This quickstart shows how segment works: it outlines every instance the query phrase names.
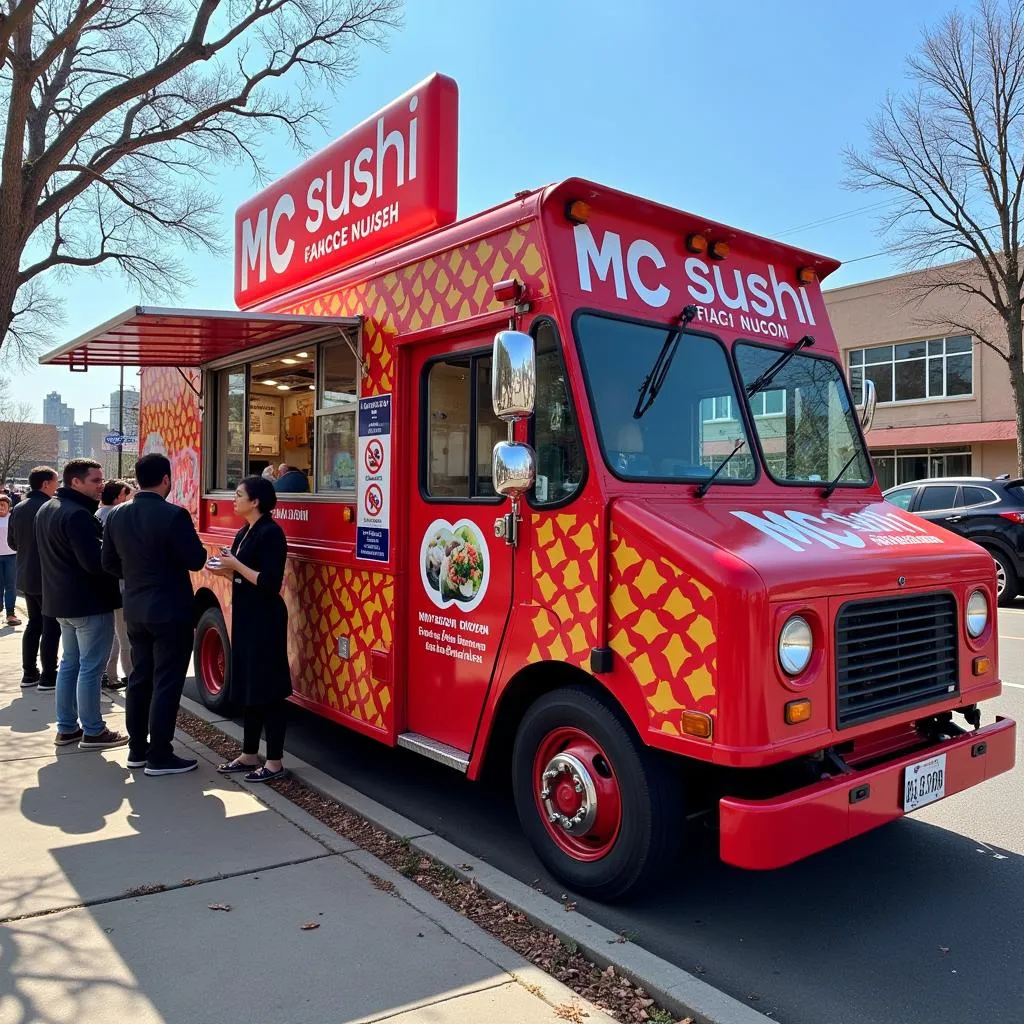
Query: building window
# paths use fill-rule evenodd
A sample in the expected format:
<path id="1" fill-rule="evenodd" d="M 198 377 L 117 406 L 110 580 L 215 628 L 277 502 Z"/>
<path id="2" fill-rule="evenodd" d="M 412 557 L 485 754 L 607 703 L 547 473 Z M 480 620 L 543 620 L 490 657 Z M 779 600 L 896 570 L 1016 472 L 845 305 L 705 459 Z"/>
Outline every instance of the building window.
<path id="1" fill-rule="evenodd" d="M 261 474 L 267 467 L 285 465 L 291 469 L 284 485 L 288 493 L 324 493 L 354 498 L 359 371 L 356 355 L 346 342 L 308 343 L 297 349 L 262 356 L 245 364 L 216 372 L 212 377 L 216 406 L 216 434 L 213 440 L 213 488 L 232 491 L 244 476 Z"/>
<path id="2" fill-rule="evenodd" d="M 894 486 L 931 478 L 970 476 L 972 471 L 972 456 L 970 450 L 949 448 L 908 448 L 900 449 L 872 450 L 871 455 L 880 487 L 883 491 Z"/>
<path id="3" fill-rule="evenodd" d="M 960 336 L 849 350 L 847 357 L 851 388 L 855 402 L 861 403 L 862 384 L 865 377 L 874 383 L 879 404 L 972 396 L 973 392 L 973 343 L 970 337 Z"/>

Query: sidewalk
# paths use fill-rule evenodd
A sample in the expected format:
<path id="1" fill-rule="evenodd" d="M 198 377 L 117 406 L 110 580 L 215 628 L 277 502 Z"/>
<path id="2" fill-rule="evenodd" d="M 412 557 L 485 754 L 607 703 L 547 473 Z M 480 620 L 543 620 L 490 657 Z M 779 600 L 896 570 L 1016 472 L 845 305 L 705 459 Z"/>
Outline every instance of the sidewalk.
<path id="1" fill-rule="evenodd" d="M 251 1022 L 255 1024 L 310 1024 L 389 1020 L 404 1024 L 547 1024 L 563 1018 L 605 1024 L 612 1020 L 439 902 L 275 793 L 223 778 L 213 770 L 216 754 L 180 733 L 178 741 L 201 757 L 199 770 L 180 777 L 150 778 L 125 768 L 126 748 L 102 753 L 53 748 L 53 694 L 19 689 L 21 630 L 0 629 L 0 999 L 0 1024 L 115 1024 Z M 123 709 L 103 702 L 108 726 L 124 731 Z"/>

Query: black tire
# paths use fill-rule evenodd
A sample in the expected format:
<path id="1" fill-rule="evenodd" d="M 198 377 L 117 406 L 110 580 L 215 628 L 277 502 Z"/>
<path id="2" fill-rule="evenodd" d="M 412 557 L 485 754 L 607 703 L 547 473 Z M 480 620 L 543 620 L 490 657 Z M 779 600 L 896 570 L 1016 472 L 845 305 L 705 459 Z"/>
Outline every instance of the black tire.
<path id="1" fill-rule="evenodd" d="M 991 554 L 997 565 L 997 572 L 1001 571 L 1005 576 L 1005 587 L 997 599 L 1000 606 L 1014 605 L 1018 592 L 1018 577 L 1011 561 L 1000 551 L 989 549 Z"/>
<path id="2" fill-rule="evenodd" d="M 526 710 L 518 728 L 512 756 L 513 791 L 520 824 L 538 856 L 553 875 L 576 892 L 604 900 L 618 899 L 646 887 L 677 860 L 681 851 L 684 823 L 681 782 L 669 758 L 641 745 L 623 712 L 609 699 L 582 689 L 565 687 L 545 694 Z M 618 783 L 622 806 L 621 828 L 607 853 L 597 860 L 579 860 L 560 848 L 549 833 L 535 797 L 534 762 L 542 744 L 553 730 L 566 727 L 583 730 L 602 747 Z"/>
<path id="3" fill-rule="evenodd" d="M 200 618 L 195 633 L 193 655 L 197 690 L 202 701 L 207 708 L 220 712 L 226 712 L 231 708 L 228 696 L 231 668 L 231 653 L 230 640 L 223 616 L 218 606 L 204 610 Z M 209 649 L 204 658 L 204 645 L 216 642 L 220 643 L 223 654 L 223 674 L 219 681 L 210 674 Z M 212 634 L 207 641 L 207 634 Z"/>

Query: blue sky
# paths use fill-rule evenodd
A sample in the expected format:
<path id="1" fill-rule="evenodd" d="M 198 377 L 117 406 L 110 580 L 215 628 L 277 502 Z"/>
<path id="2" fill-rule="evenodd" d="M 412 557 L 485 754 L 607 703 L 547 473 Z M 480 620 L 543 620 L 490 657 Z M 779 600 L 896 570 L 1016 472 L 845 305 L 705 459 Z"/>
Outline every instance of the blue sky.
<path id="1" fill-rule="evenodd" d="M 923 26 L 935 24 L 952 6 L 948 1 L 920 0 L 907 4 L 867 0 L 854 4 L 769 3 L 745 0 L 708 6 L 685 0 L 521 0 L 511 5 L 488 0 L 407 0 L 405 28 L 395 35 L 387 52 L 364 51 L 360 75 L 339 94 L 330 131 L 313 143 L 322 146 L 435 70 L 454 76 L 460 87 L 460 216 L 500 202 L 519 190 L 578 175 L 852 262 L 829 280 L 834 286 L 882 276 L 900 269 L 889 257 L 858 260 L 885 247 L 874 234 L 876 210 L 860 210 L 880 197 L 843 190 L 842 147 L 863 141 L 865 122 L 888 91 L 905 87 L 905 58 L 917 46 Z M 56 389 L 84 420 L 89 405 L 103 404 L 117 383 L 116 369 L 71 375 L 65 368 L 42 368 L 15 376 L 17 396 L 31 402 L 39 419 L 43 394 Z M 153 302 L 112 277 L 97 279 L 84 275 L 63 289 L 68 313 L 60 340 L 68 340 L 138 301 Z M 233 308 L 231 260 L 197 257 L 191 264 L 197 283 L 177 304 L 192 307 Z M 230 237 L 233 211 L 254 189 L 247 172 L 227 169 L 218 177 L 225 239 Z M 282 142 L 267 141 L 268 165 L 274 178 L 302 160 Z M 803 230 L 793 229 L 858 210 L 856 214 Z"/>

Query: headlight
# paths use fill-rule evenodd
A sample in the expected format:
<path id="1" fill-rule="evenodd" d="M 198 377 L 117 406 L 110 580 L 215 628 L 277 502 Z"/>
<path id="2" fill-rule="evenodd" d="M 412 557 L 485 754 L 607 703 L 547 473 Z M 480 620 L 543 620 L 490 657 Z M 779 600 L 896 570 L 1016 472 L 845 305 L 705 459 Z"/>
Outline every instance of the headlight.
<path id="1" fill-rule="evenodd" d="M 800 616 L 792 616 L 784 625 L 780 634 L 778 649 L 779 660 L 784 670 L 790 675 L 797 675 L 804 671 L 810 660 L 812 652 L 812 633 L 808 622 Z"/>
<path id="2" fill-rule="evenodd" d="M 975 589 L 969 596 L 966 608 L 966 626 L 968 634 L 973 638 L 978 638 L 987 628 L 989 614 L 988 601 L 984 591 Z"/>

